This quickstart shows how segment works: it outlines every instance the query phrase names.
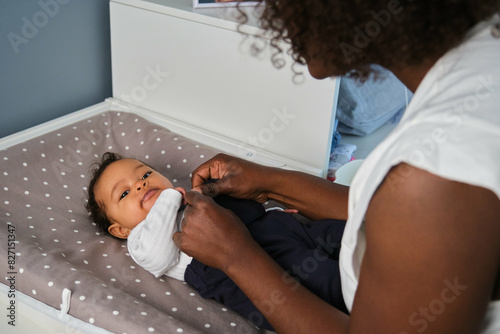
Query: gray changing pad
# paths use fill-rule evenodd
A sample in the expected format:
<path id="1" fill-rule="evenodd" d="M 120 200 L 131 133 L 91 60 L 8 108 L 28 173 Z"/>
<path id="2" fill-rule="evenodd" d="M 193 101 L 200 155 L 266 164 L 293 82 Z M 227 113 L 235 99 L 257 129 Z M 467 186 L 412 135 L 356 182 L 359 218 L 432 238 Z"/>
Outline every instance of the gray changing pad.
<path id="1" fill-rule="evenodd" d="M 201 163 L 216 154 L 215 150 L 177 135 L 134 114 L 114 112 L 106 112 L 6 149 L 0 152 L 0 222 L 3 227 L 0 231 L 0 257 L 2 261 L 2 283 L 8 286 L 7 273 L 14 273 L 16 290 L 60 310 L 62 290 L 67 287 L 72 292 L 69 314 L 84 321 L 116 333 L 253 333 L 262 332 L 245 319 L 216 302 L 202 298 L 186 284 L 166 277 L 158 279 L 135 264 L 127 252 L 126 243 L 101 234 L 89 219 L 84 206 L 91 162 L 98 161 L 105 151 L 112 151 L 147 162 L 171 179 L 174 185 L 190 189 L 190 172 Z M 15 260 L 12 267 L 8 266 L 8 235 L 15 235 Z"/>

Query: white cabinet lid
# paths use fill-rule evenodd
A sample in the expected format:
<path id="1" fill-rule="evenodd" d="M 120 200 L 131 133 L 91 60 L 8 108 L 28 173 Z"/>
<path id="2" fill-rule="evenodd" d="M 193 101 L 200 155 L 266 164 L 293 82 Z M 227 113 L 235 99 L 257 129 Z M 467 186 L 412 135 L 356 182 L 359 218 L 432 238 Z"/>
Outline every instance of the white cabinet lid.
<path id="1" fill-rule="evenodd" d="M 305 67 L 300 68 L 304 75 L 300 84 L 293 83 L 290 57 L 286 56 L 287 65 L 279 70 L 272 65 L 270 48 L 258 56 L 251 55 L 249 50 L 253 42 L 263 45 L 269 42 L 266 38 L 258 41 L 253 37 L 246 38 L 238 30 L 238 24 L 233 21 L 216 17 L 219 10 L 229 13 L 226 9 L 209 9 L 192 9 L 192 0 L 111 0 L 111 21 L 113 97 L 200 130 L 233 145 L 233 153 L 243 156 L 267 155 L 278 158 L 291 168 L 297 168 L 313 174 L 326 176 L 336 100 L 337 79 L 314 80 Z M 261 30 L 252 26 L 245 26 L 240 29 L 252 36 Z"/>

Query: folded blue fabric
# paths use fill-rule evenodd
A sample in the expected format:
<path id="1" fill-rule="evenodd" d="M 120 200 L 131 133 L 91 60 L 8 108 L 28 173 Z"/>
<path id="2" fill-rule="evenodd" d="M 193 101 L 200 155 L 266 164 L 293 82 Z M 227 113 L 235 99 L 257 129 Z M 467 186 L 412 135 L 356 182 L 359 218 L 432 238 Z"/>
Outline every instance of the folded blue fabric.
<path id="1" fill-rule="evenodd" d="M 395 75 L 381 66 L 372 65 L 380 73 L 379 78 L 375 80 L 372 76 L 362 84 L 355 79 L 347 77 L 342 77 L 340 81 L 339 94 L 336 117 L 339 121 L 338 129 L 341 133 L 358 135 L 363 136 L 372 132 L 393 118 L 399 120 L 406 107 L 406 101 L 409 101 L 413 95 Z"/>

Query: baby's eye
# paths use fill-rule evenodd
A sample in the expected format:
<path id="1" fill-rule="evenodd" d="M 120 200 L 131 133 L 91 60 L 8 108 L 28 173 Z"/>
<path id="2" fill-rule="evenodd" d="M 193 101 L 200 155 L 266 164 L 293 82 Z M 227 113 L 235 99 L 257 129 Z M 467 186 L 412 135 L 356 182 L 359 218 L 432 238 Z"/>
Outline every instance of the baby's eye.
<path id="1" fill-rule="evenodd" d="M 142 178 L 143 179 L 147 179 L 145 178 L 149 177 L 152 172 L 150 171 L 145 174 L 144 175 Z"/>
<path id="2" fill-rule="evenodd" d="M 124 192 L 123 192 L 120 197 L 120 200 L 124 198 L 128 195 L 129 191 L 128 190 Z"/>

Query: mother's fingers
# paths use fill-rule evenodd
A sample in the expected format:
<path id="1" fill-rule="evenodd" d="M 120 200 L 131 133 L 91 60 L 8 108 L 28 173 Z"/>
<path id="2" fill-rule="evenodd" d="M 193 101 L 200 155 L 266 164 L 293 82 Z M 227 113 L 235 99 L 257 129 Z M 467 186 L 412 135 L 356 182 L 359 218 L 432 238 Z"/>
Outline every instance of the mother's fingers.
<path id="1" fill-rule="evenodd" d="M 207 200 L 206 196 L 196 190 L 192 190 L 188 192 L 187 192 L 185 196 L 185 199 L 188 205 L 195 206 L 201 201 L 206 200 Z"/>
<path id="2" fill-rule="evenodd" d="M 182 238 L 182 233 L 180 232 L 175 232 L 173 235 L 173 240 L 175 244 L 177 247 L 178 248 L 182 250 L 181 248 Z"/>
<path id="3" fill-rule="evenodd" d="M 192 174 L 191 182 L 192 188 L 197 187 L 205 183 L 211 179 L 219 179 L 223 177 L 226 173 L 226 169 L 224 167 L 224 162 L 218 159 L 223 159 L 226 155 L 218 155 L 204 163 L 194 170 Z"/>

